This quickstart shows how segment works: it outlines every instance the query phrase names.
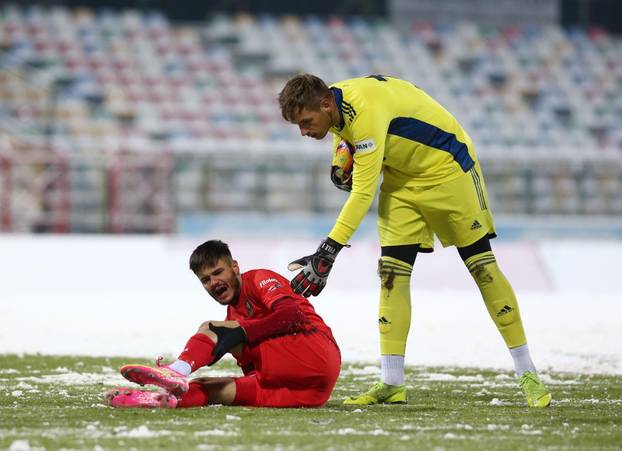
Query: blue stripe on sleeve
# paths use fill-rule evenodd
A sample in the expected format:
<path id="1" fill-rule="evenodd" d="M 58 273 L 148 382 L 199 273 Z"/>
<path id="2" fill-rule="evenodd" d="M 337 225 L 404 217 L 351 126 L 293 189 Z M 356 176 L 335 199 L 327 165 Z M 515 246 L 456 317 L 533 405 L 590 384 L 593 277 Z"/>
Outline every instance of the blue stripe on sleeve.
<path id="1" fill-rule="evenodd" d="M 343 97 L 343 93 L 341 89 L 336 87 L 332 87 L 330 88 L 333 93 L 335 97 L 335 101 L 339 112 L 340 118 L 340 123 L 338 127 L 338 130 L 342 130 L 345 126 L 345 122 L 343 113 L 342 108 Z"/>
<path id="2" fill-rule="evenodd" d="M 460 166 L 466 172 L 473 167 L 474 163 L 468 152 L 466 144 L 457 140 L 455 134 L 449 133 L 433 125 L 413 118 L 401 117 L 396 117 L 389 123 L 388 134 L 399 136 L 435 148 L 449 152 Z"/>

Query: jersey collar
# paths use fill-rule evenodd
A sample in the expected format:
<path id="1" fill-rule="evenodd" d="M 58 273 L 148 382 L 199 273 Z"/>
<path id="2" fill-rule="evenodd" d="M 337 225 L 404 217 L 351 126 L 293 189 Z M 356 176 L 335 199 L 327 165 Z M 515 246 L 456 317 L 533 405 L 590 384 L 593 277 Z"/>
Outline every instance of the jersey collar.
<path id="1" fill-rule="evenodd" d="M 340 122 L 338 128 L 337 126 L 337 130 L 341 131 L 344 127 L 345 126 L 345 122 L 342 109 L 343 95 L 343 93 L 341 89 L 336 87 L 332 87 L 329 89 L 333 92 L 336 104 L 339 112 L 340 118 Z"/>

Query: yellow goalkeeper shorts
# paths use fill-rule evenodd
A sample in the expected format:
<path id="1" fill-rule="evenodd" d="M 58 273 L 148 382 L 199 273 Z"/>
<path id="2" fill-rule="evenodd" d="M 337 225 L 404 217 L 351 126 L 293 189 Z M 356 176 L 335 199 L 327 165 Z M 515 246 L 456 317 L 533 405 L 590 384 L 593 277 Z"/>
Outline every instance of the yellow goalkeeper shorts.
<path id="1" fill-rule="evenodd" d="M 480 167 L 477 163 L 471 170 L 448 182 L 431 186 L 409 186 L 385 175 L 380 190 L 378 209 L 378 229 L 381 246 L 393 246 L 411 244 L 421 244 L 420 252 L 432 252 L 434 244 L 434 234 L 438 237 L 444 247 L 452 246 L 461 247 L 467 246 L 487 235 L 491 238 L 496 236 L 493 219 L 490 212 L 488 198 Z"/>

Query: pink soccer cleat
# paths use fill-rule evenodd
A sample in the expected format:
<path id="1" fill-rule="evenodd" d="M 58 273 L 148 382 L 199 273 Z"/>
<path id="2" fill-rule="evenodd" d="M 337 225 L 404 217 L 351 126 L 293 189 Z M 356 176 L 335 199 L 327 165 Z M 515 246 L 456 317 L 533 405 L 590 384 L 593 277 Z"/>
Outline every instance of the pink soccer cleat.
<path id="1" fill-rule="evenodd" d="M 153 391 L 144 391 L 127 388 L 115 388 L 106 392 L 104 396 L 107 402 L 111 407 L 120 408 L 175 408 L 178 402 L 176 397 L 172 394 Z"/>
<path id="2" fill-rule="evenodd" d="M 154 385 L 165 389 L 174 395 L 178 396 L 188 391 L 189 385 L 187 377 L 168 367 L 160 365 L 160 357 L 156 362 L 157 367 L 150 367 L 142 365 L 126 365 L 120 368 L 121 373 L 127 380 L 142 385 Z"/>

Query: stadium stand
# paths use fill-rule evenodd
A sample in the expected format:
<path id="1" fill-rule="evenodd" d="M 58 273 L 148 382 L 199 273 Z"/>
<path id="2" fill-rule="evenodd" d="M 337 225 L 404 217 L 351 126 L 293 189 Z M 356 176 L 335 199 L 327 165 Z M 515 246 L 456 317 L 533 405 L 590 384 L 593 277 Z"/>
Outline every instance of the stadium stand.
<path id="1" fill-rule="evenodd" d="M 175 209 L 182 212 L 235 209 L 272 210 L 304 209 L 318 212 L 339 206 L 325 174 L 327 144 L 299 138 L 297 129 L 282 120 L 275 99 L 284 79 L 300 71 L 315 73 L 328 81 L 375 73 L 389 74 L 409 79 L 428 91 L 456 115 L 473 137 L 485 167 L 495 210 L 509 213 L 622 214 L 622 56 L 622 41 L 602 30 L 567 30 L 549 25 L 484 26 L 466 22 L 443 24 L 416 22 L 407 33 L 400 33 L 387 21 L 258 16 L 218 16 L 203 24 L 173 24 L 157 12 L 148 12 L 5 6 L 0 9 L 0 150 L 5 166 L 19 167 L 19 156 L 27 152 L 68 158 L 72 202 L 67 214 L 76 216 L 79 206 L 95 205 L 91 223 L 101 224 L 101 210 L 110 205 L 108 181 L 97 168 L 115 166 L 111 161 L 121 155 L 141 155 L 157 167 L 158 155 L 172 154 L 176 157 L 168 176 L 175 178 Z M 312 187 L 303 203 L 282 187 Z M 302 163 L 322 180 L 315 183 L 297 169 Z M 129 229 L 166 229 L 144 225 Z"/>

